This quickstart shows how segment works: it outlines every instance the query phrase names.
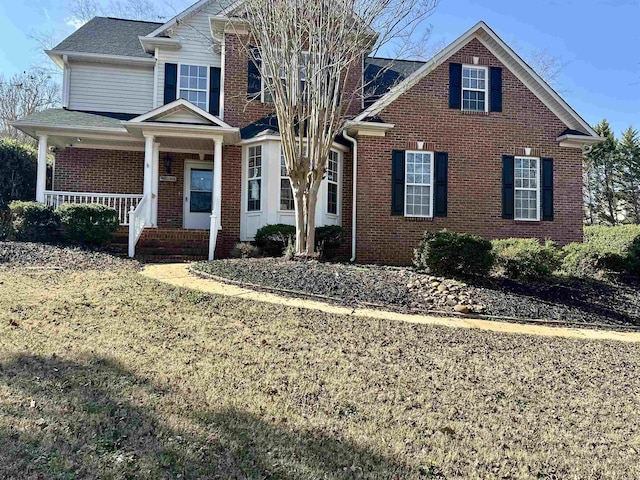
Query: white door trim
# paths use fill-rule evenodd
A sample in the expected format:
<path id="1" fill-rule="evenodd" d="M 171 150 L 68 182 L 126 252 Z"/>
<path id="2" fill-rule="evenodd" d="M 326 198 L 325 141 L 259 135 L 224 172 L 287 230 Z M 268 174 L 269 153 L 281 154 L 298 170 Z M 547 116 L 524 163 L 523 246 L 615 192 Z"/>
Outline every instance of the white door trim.
<path id="1" fill-rule="evenodd" d="M 190 203 L 188 200 L 188 195 L 190 195 L 190 176 L 189 172 L 190 168 L 212 170 L 212 180 L 213 182 L 214 162 L 210 162 L 202 161 L 198 159 L 185 159 L 184 164 L 183 194 L 182 198 L 183 208 L 183 228 L 194 228 L 192 227 L 187 227 L 187 218 L 190 213 Z M 210 228 L 210 222 L 208 221 L 205 228 Z M 206 214 L 208 220 L 210 218 L 211 212 Z M 213 197 L 214 193 L 212 188 L 212 206 L 213 204 Z"/>

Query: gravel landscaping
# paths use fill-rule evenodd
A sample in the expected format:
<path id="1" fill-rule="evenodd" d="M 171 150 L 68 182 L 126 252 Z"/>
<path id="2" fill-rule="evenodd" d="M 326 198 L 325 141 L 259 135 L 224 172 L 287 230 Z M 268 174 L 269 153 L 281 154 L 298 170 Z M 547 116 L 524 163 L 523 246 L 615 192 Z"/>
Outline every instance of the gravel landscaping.
<path id="1" fill-rule="evenodd" d="M 480 284 L 470 284 L 454 280 L 435 277 L 406 268 L 336 264 L 313 261 L 308 262 L 288 261 L 282 259 L 262 258 L 261 259 L 223 260 L 196 263 L 192 268 L 195 273 L 209 275 L 248 285 L 286 290 L 290 294 L 318 295 L 337 302 L 353 306 L 376 306 L 406 312 L 434 312 L 448 314 L 479 314 L 510 319 L 537 320 L 548 320 L 567 323 L 598 324 L 617 326 L 640 326 L 640 285 L 636 282 L 601 282 L 581 280 L 552 284 L 533 284 L 500 279 L 486 279 Z"/>
<path id="2" fill-rule="evenodd" d="M 0 269 L 19 267 L 46 269 L 87 270 L 120 270 L 124 269 L 133 270 L 139 269 L 140 266 L 138 262 L 115 256 L 99 249 L 91 249 L 74 246 L 51 245 L 36 243 L 12 242 L 0 242 Z"/>

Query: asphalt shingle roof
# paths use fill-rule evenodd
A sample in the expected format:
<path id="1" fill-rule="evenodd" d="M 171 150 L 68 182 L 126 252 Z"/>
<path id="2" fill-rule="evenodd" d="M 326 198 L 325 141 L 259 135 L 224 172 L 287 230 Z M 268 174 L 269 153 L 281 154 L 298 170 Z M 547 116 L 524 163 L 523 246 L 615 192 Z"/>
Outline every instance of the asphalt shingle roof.
<path id="1" fill-rule="evenodd" d="M 364 83 L 365 81 L 365 107 L 369 106 L 386 93 L 393 87 L 405 79 L 424 65 L 424 61 L 404 60 L 394 60 L 385 58 L 373 57 L 369 57 L 365 59 Z"/>
<path id="2" fill-rule="evenodd" d="M 157 29 L 163 23 L 138 21 L 105 17 L 95 17 L 56 46 L 53 50 L 74 52 L 149 58 L 154 56 L 145 52 L 139 40 L 138 36 L 145 36 Z"/>
<path id="3" fill-rule="evenodd" d="M 131 119 L 137 115 L 117 114 L 75 111 L 60 108 L 58 109 L 50 109 L 35 113 L 17 122 L 17 125 L 26 127 L 30 126 L 75 127 L 122 128 L 121 121 Z"/>

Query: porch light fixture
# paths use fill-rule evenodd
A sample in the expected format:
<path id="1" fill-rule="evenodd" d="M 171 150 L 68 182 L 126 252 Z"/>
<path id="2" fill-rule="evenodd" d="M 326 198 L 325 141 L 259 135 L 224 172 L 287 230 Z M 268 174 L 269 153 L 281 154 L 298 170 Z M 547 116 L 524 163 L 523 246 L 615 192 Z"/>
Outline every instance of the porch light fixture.
<path id="1" fill-rule="evenodd" d="M 172 157 L 168 155 L 164 157 L 164 162 L 165 170 L 166 174 L 171 174 L 171 168 L 173 161 Z"/>

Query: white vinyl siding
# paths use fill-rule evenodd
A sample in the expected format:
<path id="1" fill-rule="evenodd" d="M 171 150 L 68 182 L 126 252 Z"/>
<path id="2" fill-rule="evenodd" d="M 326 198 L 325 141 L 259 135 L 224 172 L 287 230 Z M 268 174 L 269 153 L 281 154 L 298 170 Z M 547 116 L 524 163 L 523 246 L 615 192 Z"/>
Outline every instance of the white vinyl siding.
<path id="1" fill-rule="evenodd" d="M 181 49 L 177 50 L 158 49 L 157 60 L 157 78 L 156 107 L 162 106 L 164 99 L 164 89 L 165 63 L 192 65 L 205 65 L 209 67 L 221 67 L 220 45 L 216 44 L 215 49 L 212 43 L 211 30 L 209 19 L 210 14 L 216 14 L 215 5 L 208 4 L 198 13 L 189 18 L 174 29 L 167 32 L 168 36 L 181 40 Z"/>
<path id="2" fill-rule="evenodd" d="M 153 67 L 145 68 L 84 63 L 80 64 L 72 63 L 69 76 L 70 85 L 69 94 L 69 109 L 75 110 L 140 114 L 145 113 L 153 108 L 153 94 L 154 76 Z"/>

